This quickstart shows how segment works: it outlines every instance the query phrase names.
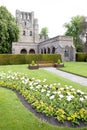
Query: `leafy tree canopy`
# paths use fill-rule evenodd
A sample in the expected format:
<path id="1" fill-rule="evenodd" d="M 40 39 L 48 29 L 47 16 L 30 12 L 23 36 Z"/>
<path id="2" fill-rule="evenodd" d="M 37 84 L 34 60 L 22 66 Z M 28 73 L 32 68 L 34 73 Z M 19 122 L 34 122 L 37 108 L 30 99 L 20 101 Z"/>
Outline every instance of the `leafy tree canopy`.
<path id="1" fill-rule="evenodd" d="M 40 34 L 44 35 L 48 35 L 48 28 L 47 27 L 43 27 L 41 30 L 41 33 Z"/>
<path id="2" fill-rule="evenodd" d="M 79 40 L 79 36 L 81 32 L 82 31 L 80 26 L 81 26 L 82 21 L 83 23 L 83 16 L 81 16 L 77 15 L 77 16 L 71 18 L 71 21 L 69 23 L 65 23 L 64 26 L 66 29 L 65 35 L 69 36 L 73 36 L 73 38 L 75 46 L 77 46 Z"/>
<path id="3" fill-rule="evenodd" d="M 18 41 L 19 35 L 19 28 L 16 23 L 15 20 L 15 19 L 11 14 L 6 8 L 7 7 L 1 6 L 0 9 L 0 53 L 11 53 L 12 47 L 12 42 L 14 42 Z"/>

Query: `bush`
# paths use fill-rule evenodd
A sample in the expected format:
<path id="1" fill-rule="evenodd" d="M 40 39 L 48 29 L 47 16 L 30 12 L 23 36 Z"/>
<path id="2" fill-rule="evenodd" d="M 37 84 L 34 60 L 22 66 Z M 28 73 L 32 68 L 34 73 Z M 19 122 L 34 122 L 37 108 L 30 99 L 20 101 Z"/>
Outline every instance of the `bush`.
<path id="1" fill-rule="evenodd" d="M 87 58 L 87 53 L 77 53 L 76 56 L 76 61 L 86 62 Z"/>
<path id="2" fill-rule="evenodd" d="M 31 63 L 32 67 L 33 65 L 34 67 L 35 63 L 34 59 Z"/>
<path id="3" fill-rule="evenodd" d="M 31 64 L 32 61 L 36 61 L 34 62 L 39 61 L 53 61 L 54 63 L 58 61 L 56 60 L 60 59 L 60 61 L 62 61 L 61 56 L 60 54 L 0 54 L 0 65 L 5 65 L 20 64 Z"/>
<path id="4" fill-rule="evenodd" d="M 57 64 L 60 64 L 61 62 L 60 58 L 59 60 L 58 58 Z"/>

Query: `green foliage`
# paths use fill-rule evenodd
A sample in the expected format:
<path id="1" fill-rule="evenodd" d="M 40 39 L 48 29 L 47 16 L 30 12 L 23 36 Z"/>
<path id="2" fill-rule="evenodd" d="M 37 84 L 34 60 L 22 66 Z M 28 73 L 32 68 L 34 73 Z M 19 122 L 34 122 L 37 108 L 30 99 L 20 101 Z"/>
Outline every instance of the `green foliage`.
<path id="1" fill-rule="evenodd" d="M 31 64 L 32 61 L 36 61 L 34 62 L 39 61 L 50 61 L 57 62 L 57 59 L 60 59 L 61 61 L 61 55 L 59 54 L 33 54 L 35 55 L 31 54 L 1 54 L 0 57 L 0 65 L 16 64 Z"/>
<path id="2" fill-rule="evenodd" d="M 66 29 L 65 35 L 69 36 L 73 36 L 74 43 L 75 47 L 78 43 L 79 39 L 79 35 L 81 32 L 81 28 L 80 27 L 83 20 L 83 16 L 81 16 L 77 15 L 77 16 L 71 18 L 71 21 L 69 23 L 65 23 L 64 26 Z"/>
<path id="3" fill-rule="evenodd" d="M 87 57 L 87 54 L 85 53 L 76 53 L 76 61 L 82 61 L 80 62 L 86 61 Z"/>
<path id="4" fill-rule="evenodd" d="M 54 84 L 46 85 L 43 84 L 44 80 L 42 81 L 38 79 L 39 80 L 33 79 L 31 79 L 25 74 L 13 72 L 9 72 L 5 73 L 3 71 L 0 75 L 0 86 L 10 88 L 14 90 L 16 90 L 22 94 L 27 101 L 28 102 L 35 108 L 37 112 L 40 112 L 45 114 L 50 117 L 50 116 L 54 117 L 60 122 L 71 121 L 74 126 L 75 124 L 79 125 L 79 120 L 83 121 L 83 123 L 87 123 L 87 93 L 84 92 L 79 89 L 77 90 L 70 86 L 65 85 L 64 87 L 58 83 Z"/>
<path id="5" fill-rule="evenodd" d="M 35 62 L 34 59 L 31 63 L 32 66 L 35 66 Z"/>
<path id="6" fill-rule="evenodd" d="M 45 27 L 41 29 L 41 34 L 44 35 L 48 35 L 48 29 L 49 28 Z"/>
<path id="7" fill-rule="evenodd" d="M 1 6 L 0 9 L 0 51 L 1 55 L 3 53 L 11 53 L 12 46 L 12 42 L 18 41 L 19 35 L 19 28 L 16 24 L 15 19 L 11 14 L 6 8 L 7 7 Z"/>
<path id="8" fill-rule="evenodd" d="M 59 60 L 58 58 L 57 64 L 60 64 L 61 62 L 60 58 Z"/>
<path id="9" fill-rule="evenodd" d="M 83 44 L 77 44 L 76 47 L 76 52 L 83 52 Z"/>
<path id="10" fill-rule="evenodd" d="M 0 111 L 1 115 L 2 115 L 4 116 L 0 116 L 0 128 L 3 130 L 87 130 L 86 126 L 85 128 L 76 128 L 62 127 L 64 126 L 60 127 L 54 125 L 50 125 L 50 124 L 40 119 L 40 120 L 36 117 L 22 105 L 16 94 L 10 90 L 8 90 L 4 88 L 0 88 Z"/>

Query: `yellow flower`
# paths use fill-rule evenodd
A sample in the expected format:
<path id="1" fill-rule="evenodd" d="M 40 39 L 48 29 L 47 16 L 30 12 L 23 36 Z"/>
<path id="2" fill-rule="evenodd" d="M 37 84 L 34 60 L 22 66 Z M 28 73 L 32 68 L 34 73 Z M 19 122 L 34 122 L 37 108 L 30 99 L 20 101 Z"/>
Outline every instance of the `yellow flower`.
<path id="1" fill-rule="evenodd" d="M 67 117 L 68 122 L 69 121 L 73 119 L 71 117 Z"/>
<path id="2" fill-rule="evenodd" d="M 56 90 L 56 87 L 54 86 L 52 86 L 52 90 Z"/>
<path id="3" fill-rule="evenodd" d="M 78 116 L 77 115 L 75 112 L 71 117 L 74 119 Z"/>

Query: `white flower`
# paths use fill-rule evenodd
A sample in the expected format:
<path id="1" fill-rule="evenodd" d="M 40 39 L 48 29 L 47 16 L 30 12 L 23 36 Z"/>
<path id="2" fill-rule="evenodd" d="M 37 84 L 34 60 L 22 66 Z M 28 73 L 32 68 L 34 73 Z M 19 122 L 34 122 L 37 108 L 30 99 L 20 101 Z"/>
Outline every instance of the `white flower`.
<path id="1" fill-rule="evenodd" d="M 76 91 L 79 93 L 82 91 L 78 90 Z"/>
<path id="2" fill-rule="evenodd" d="M 57 92 L 55 91 L 53 91 L 53 94 L 57 94 Z"/>
<path id="3" fill-rule="evenodd" d="M 74 87 L 73 89 L 72 87 L 71 91 L 75 91 Z"/>
<path id="4" fill-rule="evenodd" d="M 22 78 L 21 76 L 21 80 L 24 80 L 25 79 L 24 75 Z"/>
<path id="5" fill-rule="evenodd" d="M 41 91 L 42 93 L 46 91 L 47 90 L 43 89 Z"/>
<path id="6" fill-rule="evenodd" d="M 42 80 L 38 79 L 34 82 L 36 82 L 40 83 L 41 81 Z"/>
<path id="7" fill-rule="evenodd" d="M 41 86 L 42 85 L 37 85 L 36 87 L 38 90 Z"/>
<path id="8" fill-rule="evenodd" d="M 49 87 L 51 88 L 53 85 L 51 83 Z"/>
<path id="9" fill-rule="evenodd" d="M 82 97 L 81 96 L 80 101 L 83 101 L 85 99 Z"/>
<path id="10" fill-rule="evenodd" d="M 33 86 L 31 86 L 30 89 L 33 89 Z"/>
<path id="11" fill-rule="evenodd" d="M 83 94 L 85 93 L 80 90 L 77 90 L 77 93 Z"/>
<path id="12" fill-rule="evenodd" d="M 54 99 L 55 96 L 53 95 L 49 97 L 51 98 L 49 99 Z"/>
<path id="13" fill-rule="evenodd" d="M 35 80 L 35 78 L 32 78 L 32 80 Z"/>
<path id="14" fill-rule="evenodd" d="M 57 93 L 58 95 L 61 94 L 61 91 L 58 91 Z"/>
<path id="15" fill-rule="evenodd" d="M 69 88 L 72 88 L 72 86 L 69 86 Z"/>
<path id="16" fill-rule="evenodd" d="M 67 95 L 67 101 L 71 101 L 73 97 L 74 99 L 74 96 L 73 95 L 69 95 L 68 97 Z"/>
<path id="17" fill-rule="evenodd" d="M 41 82 L 46 82 L 46 79 L 45 79 Z"/>
<path id="18" fill-rule="evenodd" d="M 58 84 L 54 83 L 53 86 L 54 84 L 54 86 Z"/>
<path id="19" fill-rule="evenodd" d="M 65 97 L 61 94 L 58 96 L 61 98 Z"/>
<path id="20" fill-rule="evenodd" d="M 47 88 L 48 86 L 49 85 L 44 85 L 44 88 Z"/>
<path id="21" fill-rule="evenodd" d="M 25 82 L 26 81 L 22 80 L 22 83 L 25 84 Z"/>
<path id="22" fill-rule="evenodd" d="M 50 93 L 50 90 L 48 90 L 47 93 Z"/>
<path id="23" fill-rule="evenodd" d="M 60 84 L 62 83 L 58 83 L 58 86 L 62 85 Z"/>
<path id="24" fill-rule="evenodd" d="M 64 90 L 64 88 L 60 88 L 60 90 Z"/>
<path id="25" fill-rule="evenodd" d="M 69 87 L 66 87 L 66 89 L 69 89 Z"/>
<path id="26" fill-rule="evenodd" d="M 71 101 L 72 99 L 72 98 L 68 96 L 67 99 L 67 101 Z"/>
<path id="27" fill-rule="evenodd" d="M 83 96 L 86 98 L 87 100 L 87 96 Z"/>
<path id="28" fill-rule="evenodd" d="M 65 92 L 69 95 L 71 95 L 70 92 Z"/>
<path id="29" fill-rule="evenodd" d="M 48 94 L 47 92 L 46 96 L 50 96 L 49 92 Z"/>
<path id="30" fill-rule="evenodd" d="M 38 85 L 38 82 L 35 82 L 32 84 L 37 85 Z"/>

